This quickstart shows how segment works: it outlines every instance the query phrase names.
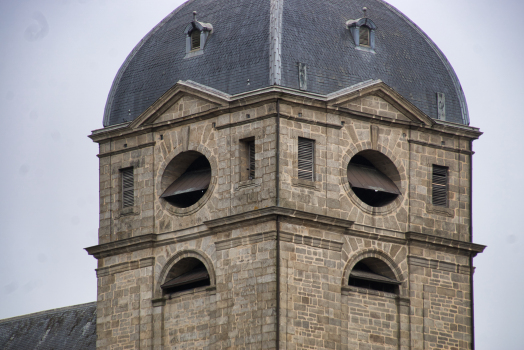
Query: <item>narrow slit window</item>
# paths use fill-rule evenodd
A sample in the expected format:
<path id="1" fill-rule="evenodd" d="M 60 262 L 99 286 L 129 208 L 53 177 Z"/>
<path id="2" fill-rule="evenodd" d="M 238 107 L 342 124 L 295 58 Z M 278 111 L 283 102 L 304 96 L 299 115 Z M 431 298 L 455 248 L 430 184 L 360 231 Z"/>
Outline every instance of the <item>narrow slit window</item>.
<path id="1" fill-rule="evenodd" d="M 133 168 L 128 168 L 121 171 L 122 175 L 122 207 L 125 208 L 134 206 L 134 177 Z"/>
<path id="2" fill-rule="evenodd" d="M 359 45 L 362 46 L 370 46 L 370 29 L 366 26 L 361 26 L 359 29 Z"/>
<path id="3" fill-rule="evenodd" d="M 315 141 L 308 139 L 299 137 L 298 142 L 298 178 L 306 180 L 314 181 L 314 159 Z"/>
<path id="4" fill-rule="evenodd" d="M 255 142 L 250 140 L 247 144 L 248 148 L 248 161 L 249 167 L 248 165 L 249 178 L 250 180 L 255 178 Z"/>
<path id="5" fill-rule="evenodd" d="M 433 165 L 432 182 L 432 204 L 437 206 L 448 207 L 448 167 Z"/>
<path id="6" fill-rule="evenodd" d="M 200 48 L 200 32 L 197 30 L 193 30 L 191 33 L 191 50 L 199 50 Z"/>

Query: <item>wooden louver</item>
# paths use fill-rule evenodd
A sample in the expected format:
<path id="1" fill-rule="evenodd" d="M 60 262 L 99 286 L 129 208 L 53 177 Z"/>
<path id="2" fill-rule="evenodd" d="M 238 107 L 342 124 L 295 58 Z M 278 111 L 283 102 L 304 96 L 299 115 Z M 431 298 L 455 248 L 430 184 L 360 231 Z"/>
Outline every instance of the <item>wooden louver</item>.
<path id="1" fill-rule="evenodd" d="M 448 205 L 448 168 L 441 166 L 433 165 L 432 184 L 432 205 L 447 207 Z"/>
<path id="2" fill-rule="evenodd" d="M 133 168 L 129 168 L 122 170 L 122 194 L 123 208 L 130 207 L 134 206 L 134 179 Z"/>
<path id="3" fill-rule="evenodd" d="M 303 138 L 298 138 L 298 178 L 306 180 L 314 181 L 314 140 L 307 139 Z"/>
<path id="4" fill-rule="evenodd" d="M 254 179 L 255 177 L 255 143 L 256 142 L 252 141 L 248 143 L 249 159 L 249 169 L 248 167 L 249 173 L 249 179 Z"/>
<path id="5" fill-rule="evenodd" d="M 196 50 L 200 49 L 200 32 L 197 30 L 193 30 L 191 33 L 191 50 Z"/>
<path id="6" fill-rule="evenodd" d="M 370 46 L 370 32 L 369 28 L 365 26 L 361 26 L 359 30 L 359 45 L 366 46 Z"/>

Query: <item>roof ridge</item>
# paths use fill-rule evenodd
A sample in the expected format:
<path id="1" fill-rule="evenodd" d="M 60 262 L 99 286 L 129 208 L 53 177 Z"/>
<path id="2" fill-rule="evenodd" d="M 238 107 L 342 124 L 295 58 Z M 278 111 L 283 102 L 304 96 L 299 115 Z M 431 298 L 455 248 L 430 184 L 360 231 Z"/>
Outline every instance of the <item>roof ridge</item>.
<path id="1" fill-rule="evenodd" d="M 3 319 L 0 319 L 0 324 L 16 321 L 23 319 L 27 319 L 40 316 L 46 314 L 58 313 L 65 311 L 78 309 L 85 308 L 89 306 L 96 306 L 97 301 L 81 304 L 64 307 L 52 309 L 27 314 Z"/>
<path id="2" fill-rule="evenodd" d="M 269 28 L 270 32 L 269 34 L 270 40 L 270 78 L 269 76 L 270 85 L 281 85 L 282 79 L 282 30 L 283 8 L 283 0 L 271 0 L 270 5 L 270 24 Z"/>

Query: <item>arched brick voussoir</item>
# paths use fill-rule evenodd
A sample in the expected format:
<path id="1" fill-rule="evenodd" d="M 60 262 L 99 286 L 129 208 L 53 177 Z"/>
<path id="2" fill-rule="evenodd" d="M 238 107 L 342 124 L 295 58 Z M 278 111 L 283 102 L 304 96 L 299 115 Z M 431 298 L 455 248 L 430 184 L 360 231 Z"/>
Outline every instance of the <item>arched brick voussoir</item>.
<path id="1" fill-rule="evenodd" d="M 187 249 L 178 252 L 168 259 L 167 261 L 161 269 L 156 281 L 155 286 L 154 294 L 154 298 L 162 298 L 162 291 L 161 286 L 165 281 L 166 277 L 173 266 L 181 260 L 185 258 L 194 258 L 200 260 L 205 266 L 207 270 L 210 277 L 210 285 L 212 286 L 216 285 L 216 276 L 214 266 L 211 258 L 204 252 L 199 250 L 191 249 Z M 160 269 L 160 265 L 156 267 Z"/>
<path id="2" fill-rule="evenodd" d="M 401 181 L 407 181 L 407 174 L 403 164 L 399 160 L 389 148 L 379 143 L 377 146 L 379 152 L 380 152 L 389 158 L 393 163 L 397 169 L 401 178 Z"/>
<path id="3" fill-rule="evenodd" d="M 362 249 L 351 254 L 350 258 L 345 267 L 342 282 L 342 286 L 348 286 L 349 276 L 353 268 L 357 263 L 363 259 L 368 258 L 375 258 L 380 260 L 384 262 L 391 270 L 395 276 L 396 280 L 402 282 L 401 291 L 402 289 L 401 295 L 407 292 L 406 288 L 407 282 L 404 275 L 401 270 L 398 263 L 385 252 L 379 249 L 373 248 L 369 248 L 365 249 Z"/>

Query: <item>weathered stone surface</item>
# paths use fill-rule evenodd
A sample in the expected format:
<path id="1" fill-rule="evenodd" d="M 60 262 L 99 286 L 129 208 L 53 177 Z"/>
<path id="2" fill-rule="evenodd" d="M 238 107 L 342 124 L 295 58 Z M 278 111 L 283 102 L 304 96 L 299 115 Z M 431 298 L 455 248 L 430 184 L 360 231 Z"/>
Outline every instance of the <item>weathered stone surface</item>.
<path id="1" fill-rule="evenodd" d="M 470 244 L 470 142 L 480 135 L 475 129 L 443 127 L 412 115 L 406 116 L 385 100 L 371 94 L 349 102 L 342 110 L 323 101 L 307 100 L 285 93 L 256 95 L 240 102 L 226 101 L 211 106 L 203 90 L 199 96 L 186 94 L 150 124 L 135 124 L 94 137 L 100 144 L 100 245 L 87 249 L 99 259 L 98 288 L 97 349 L 275 349 L 284 346 L 289 349 L 469 349 L 472 339 L 470 258 L 484 248 Z M 348 163 L 356 153 L 368 150 L 379 152 L 393 163 L 399 177 L 394 179 L 402 194 L 392 203 L 382 207 L 371 207 L 357 197 L 346 179 Z M 186 150 L 200 152 L 211 162 L 212 180 L 203 198 L 189 208 L 175 208 L 161 197 L 161 177 L 170 161 Z M 160 288 L 170 268 L 184 256 L 202 260 L 211 276 L 211 286 L 165 295 Z M 400 284 L 396 294 L 348 285 L 349 276 L 356 263 L 367 258 L 381 260 Z M 438 207 L 431 204 L 433 164 L 449 167 L 448 207 Z M 314 140 L 314 181 L 298 179 L 298 137 Z M 132 208 L 122 208 L 121 169 L 134 167 L 135 202 Z M 245 177 L 245 140 L 255 141 L 255 179 Z"/>

